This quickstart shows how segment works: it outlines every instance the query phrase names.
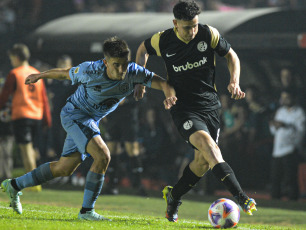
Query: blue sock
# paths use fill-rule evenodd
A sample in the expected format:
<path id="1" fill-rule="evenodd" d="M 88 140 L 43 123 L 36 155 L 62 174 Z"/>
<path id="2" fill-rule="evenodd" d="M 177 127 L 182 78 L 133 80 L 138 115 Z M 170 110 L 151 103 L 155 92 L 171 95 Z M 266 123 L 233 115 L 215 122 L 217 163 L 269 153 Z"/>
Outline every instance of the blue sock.
<path id="1" fill-rule="evenodd" d="M 86 177 L 86 181 L 85 185 L 83 202 L 82 207 L 85 208 L 94 208 L 95 203 L 102 189 L 103 184 L 104 180 L 104 174 L 100 174 L 89 171 Z"/>
<path id="2" fill-rule="evenodd" d="M 15 179 L 17 185 L 20 190 L 25 189 L 23 188 L 39 185 L 48 181 L 54 178 L 51 171 L 50 166 L 50 162 L 43 164 L 38 167 L 30 172 L 22 176 Z"/>

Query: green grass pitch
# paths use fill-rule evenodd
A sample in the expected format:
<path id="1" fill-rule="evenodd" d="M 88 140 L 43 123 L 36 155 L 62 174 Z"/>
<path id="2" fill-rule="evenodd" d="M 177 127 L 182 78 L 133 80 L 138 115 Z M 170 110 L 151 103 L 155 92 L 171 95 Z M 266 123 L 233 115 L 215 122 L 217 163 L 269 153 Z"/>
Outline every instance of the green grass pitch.
<path id="1" fill-rule="evenodd" d="M 152 230 L 158 229 L 162 230 L 167 229 L 213 229 L 209 223 L 207 217 L 207 211 L 211 202 L 184 200 L 179 212 L 179 223 L 173 223 L 169 222 L 164 218 L 165 206 L 165 202 L 162 198 L 154 197 L 145 198 L 141 197 L 124 195 L 113 196 L 107 195 L 102 195 L 99 197 L 95 208 L 98 213 L 112 219 L 111 223 L 106 221 L 98 222 L 80 221 L 76 218 L 83 200 L 83 191 L 60 191 L 45 189 L 39 193 L 25 191 L 21 197 L 21 201 L 23 205 L 23 215 L 14 214 L 12 209 L 8 207 L 8 199 L 5 193 L 0 192 L 0 229 L 6 230 L 13 229 L 63 229 L 67 230 L 88 229 L 103 229 L 107 230 L 118 229 L 135 230 L 148 229 Z M 258 210 L 252 217 L 242 213 L 237 229 L 295 229 L 306 229 L 306 214 L 305 210 L 298 210 L 262 207 L 258 204 Z"/>

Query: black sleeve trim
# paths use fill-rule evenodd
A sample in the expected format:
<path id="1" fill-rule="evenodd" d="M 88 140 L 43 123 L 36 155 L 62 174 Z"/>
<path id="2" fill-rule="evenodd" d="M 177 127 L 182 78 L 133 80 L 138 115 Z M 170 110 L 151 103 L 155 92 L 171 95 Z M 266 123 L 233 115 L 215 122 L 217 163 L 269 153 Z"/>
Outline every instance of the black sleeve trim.
<path id="1" fill-rule="evenodd" d="M 220 35 L 220 37 L 217 45 L 215 49 L 215 51 L 218 55 L 223 57 L 224 56 L 228 53 L 231 47 L 230 43 L 226 42 L 228 41 L 226 40 Z"/>

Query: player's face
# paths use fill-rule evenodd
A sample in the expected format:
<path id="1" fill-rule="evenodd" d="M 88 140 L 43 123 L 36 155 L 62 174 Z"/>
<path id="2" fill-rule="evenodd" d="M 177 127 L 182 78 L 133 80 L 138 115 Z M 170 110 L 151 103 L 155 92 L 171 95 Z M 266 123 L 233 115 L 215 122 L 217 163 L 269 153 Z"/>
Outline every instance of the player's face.
<path id="1" fill-rule="evenodd" d="M 15 69 L 16 66 L 17 68 L 19 64 L 19 60 L 18 57 L 13 55 L 9 55 L 9 57 L 11 64 Z"/>
<path id="2" fill-rule="evenodd" d="M 106 57 L 108 58 L 104 59 L 103 60 L 107 69 L 107 74 L 110 79 L 115 80 L 123 80 L 127 71 L 128 62 L 128 58 Z"/>
<path id="3" fill-rule="evenodd" d="M 188 42 L 195 38 L 195 37 L 198 32 L 198 15 L 191 20 L 189 21 L 184 20 L 180 20 L 174 19 L 173 21 L 174 25 L 176 28 L 180 37 L 185 41 Z"/>

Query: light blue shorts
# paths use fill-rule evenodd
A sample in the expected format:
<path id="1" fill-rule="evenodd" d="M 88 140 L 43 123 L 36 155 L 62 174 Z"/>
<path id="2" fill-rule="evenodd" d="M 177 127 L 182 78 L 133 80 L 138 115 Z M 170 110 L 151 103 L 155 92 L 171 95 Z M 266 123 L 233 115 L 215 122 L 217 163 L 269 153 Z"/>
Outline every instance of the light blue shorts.
<path id="1" fill-rule="evenodd" d="M 86 152 L 86 148 L 89 141 L 95 136 L 100 135 L 99 122 L 96 121 L 90 116 L 74 106 L 72 103 L 68 102 L 62 109 L 60 114 L 62 126 L 66 130 L 67 134 L 64 145 L 63 149 L 62 156 L 66 157 L 73 153 L 78 152 L 82 155 L 81 157 L 83 162 L 87 157 L 90 157 L 90 154 Z"/>

